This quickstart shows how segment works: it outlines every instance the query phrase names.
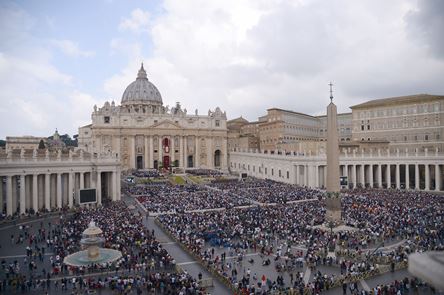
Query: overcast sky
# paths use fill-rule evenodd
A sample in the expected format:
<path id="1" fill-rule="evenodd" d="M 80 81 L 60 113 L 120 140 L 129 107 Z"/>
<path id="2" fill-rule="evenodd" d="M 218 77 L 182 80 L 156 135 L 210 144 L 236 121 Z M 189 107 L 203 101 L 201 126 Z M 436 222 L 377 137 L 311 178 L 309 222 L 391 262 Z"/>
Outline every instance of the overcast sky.
<path id="1" fill-rule="evenodd" d="M 335 100 L 340 112 L 350 111 L 349 106 L 372 99 L 421 93 L 444 95 L 444 0 L 400 0 L 334 1 L 228 0 L 104 1 L 63 1 L 23 0 L 24 1 L 0 1 L 0 137 L 26 135 L 49 136 L 57 127 L 61 133 L 76 134 L 79 126 L 89 123 L 94 104 L 101 106 L 107 99 L 119 103 L 126 86 L 134 80 L 141 62 L 145 64 L 149 78 L 158 88 L 162 95 L 164 104 L 172 106 L 177 100 L 192 114 L 197 107 L 201 115 L 218 106 L 226 111 L 229 119 L 241 116 L 251 121 L 264 114 L 268 108 L 277 107 L 315 115 L 324 113 L 329 100 L 328 82 L 333 81 Z"/>

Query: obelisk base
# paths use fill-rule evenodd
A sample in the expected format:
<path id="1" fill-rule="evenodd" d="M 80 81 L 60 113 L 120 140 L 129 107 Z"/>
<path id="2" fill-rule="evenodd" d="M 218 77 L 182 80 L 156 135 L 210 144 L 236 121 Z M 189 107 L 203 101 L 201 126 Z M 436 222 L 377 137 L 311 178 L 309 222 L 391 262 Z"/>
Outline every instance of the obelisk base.
<path id="1" fill-rule="evenodd" d="M 328 195 L 325 201 L 326 203 L 326 207 L 327 209 L 325 219 L 325 224 L 329 227 L 336 227 L 343 224 L 343 222 L 341 216 L 341 199 L 339 195 L 339 193 L 328 193 Z"/>

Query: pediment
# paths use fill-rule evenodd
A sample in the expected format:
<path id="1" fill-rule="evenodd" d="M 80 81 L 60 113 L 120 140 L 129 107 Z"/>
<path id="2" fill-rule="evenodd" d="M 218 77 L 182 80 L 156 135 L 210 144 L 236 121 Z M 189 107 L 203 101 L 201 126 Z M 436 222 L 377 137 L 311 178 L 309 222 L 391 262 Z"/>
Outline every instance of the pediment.
<path id="1" fill-rule="evenodd" d="M 183 129 L 180 125 L 170 120 L 163 120 L 163 121 L 156 123 L 151 126 L 152 128 L 161 129 Z"/>

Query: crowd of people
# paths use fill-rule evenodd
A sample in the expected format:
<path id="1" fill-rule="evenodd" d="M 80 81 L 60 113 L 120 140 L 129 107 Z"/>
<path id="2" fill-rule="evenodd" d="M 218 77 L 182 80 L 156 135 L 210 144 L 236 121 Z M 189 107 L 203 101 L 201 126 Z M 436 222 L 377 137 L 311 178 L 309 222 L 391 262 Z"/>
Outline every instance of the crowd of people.
<path id="1" fill-rule="evenodd" d="M 262 263 L 271 260 L 276 270 L 295 271 L 300 263 L 315 270 L 317 265 L 325 264 L 326 254 L 332 245 L 339 245 L 341 250 L 337 252 L 339 258 L 332 262 L 341 269 L 341 277 L 330 274 L 318 274 L 307 286 L 295 279 L 291 282 L 273 281 L 266 285 L 269 289 L 302 288 L 321 291 L 337 282 L 377 274 L 376 264 L 388 264 L 392 270 L 399 263 L 406 263 L 407 256 L 414 251 L 444 250 L 444 199 L 440 196 L 423 192 L 416 192 L 358 189 L 346 192 L 342 200 L 343 220 L 353 228 L 336 233 L 315 226 L 323 223 L 326 209 L 319 191 L 302 188 L 291 190 L 290 200 L 320 198 L 316 201 L 288 204 L 285 195 L 285 186 L 268 180 L 254 180 L 238 183 L 219 183 L 210 185 L 224 192 L 232 192 L 264 203 L 275 202 L 275 206 L 263 205 L 240 209 L 235 208 L 217 212 L 196 212 L 184 214 L 160 215 L 159 220 L 167 230 L 193 253 L 201 258 L 209 268 L 225 278 L 234 286 L 241 289 L 246 287 L 255 288 L 244 276 L 245 260 L 234 273 L 232 264 L 221 258 L 227 255 L 232 256 L 256 253 L 262 258 Z M 221 249 L 223 253 L 218 250 L 214 254 L 212 249 Z"/>
<path id="2" fill-rule="evenodd" d="M 94 209 L 80 209 L 72 215 L 61 215 L 57 222 L 40 223 L 37 229 L 27 226 L 21 227 L 19 236 L 11 236 L 11 244 L 24 248 L 25 258 L 21 261 L 17 260 L 10 262 L 2 261 L 0 292 L 37 291 L 42 293 L 52 288 L 71 288 L 75 290 L 93 288 L 109 288 L 122 291 L 130 288 L 151 290 L 156 287 L 174 294 L 200 294 L 199 288 L 195 280 L 186 274 L 176 274 L 176 262 L 155 238 L 154 231 L 149 231 L 142 223 L 142 218 L 131 213 L 123 201 L 119 201 Z M 121 251 L 122 257 L 116 262 L 112 264 L 93 264 L 83 267 L 72 267 L 63 263 L 63 258 L 72 253 L 80 250 L 80 240 L 84 231 L 92 219 L 103 232 L 104 247 Z M 82 277 L 86 274 L 99 274 L 105 270 L 114 274 L 102 279 Z M 66 276 L 74 276 L 73 280 L 61 279 Z M 50 258 L 44 253 L 51 253 Z"/>
<path id="3" fill-rule="evenodd" d="M 155 178 L 162 177 L 157 169 L 148 169 L 146 170 L 138 170 L 130 171 L 130 175 L 141 178 Z"/>
<path id="4" fill-rule="evenodd" d="M 246 198 L 261 203 L 279 203 L 283 204 L 288 202 L 306 199 L 319 198 L 323 195 L 322 191 L 294 185 L 282 183 L 267 179 L 262 180 L 254 178 L 247 178 L 247 179 L 233 183 L 234 182 L 222 182 L 212 183 L 210 186 L 238 195 L 240 197 Z"/>
<path id="5" fill-rule="evenodd" d="M 184 171 L 188 174 L 194 175 L 197 176 L 208 176 L 212 177 L 221 176 L 224 174 L 221 171 L 212 169 L 195 168 L 193 169 L 187 169 Z"/>
<path id="6" fill-rule="evenodd" d="M 169 183 L 157 183 L 155 184 L 150 184 L 131 186 L 126 188 L 126 193 L 136 197 L 139 202 L 144 206 L 147 211 L 151 213 L 174 212 L 183 212 L 193 210 L 224 208 L 232 208 L 232 207 L 249 205 L 250 202 L 244 198 L 240 198 L 232 193 L 213 189 L 202 185 L 189 184 L 181 185 L 173 185 Z"/>

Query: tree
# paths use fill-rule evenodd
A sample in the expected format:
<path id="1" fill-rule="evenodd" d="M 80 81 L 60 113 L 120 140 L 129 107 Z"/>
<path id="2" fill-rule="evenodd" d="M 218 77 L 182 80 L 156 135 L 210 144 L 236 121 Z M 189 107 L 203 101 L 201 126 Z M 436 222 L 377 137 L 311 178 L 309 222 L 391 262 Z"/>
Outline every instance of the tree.
<path id="1" fill-rule="evenodd" d="M 45 144 L 43 140 L 44 139 L 41 139 L 38 146 L 38 149 L 45 149 L 46 147 L 45 148 Z"/>

